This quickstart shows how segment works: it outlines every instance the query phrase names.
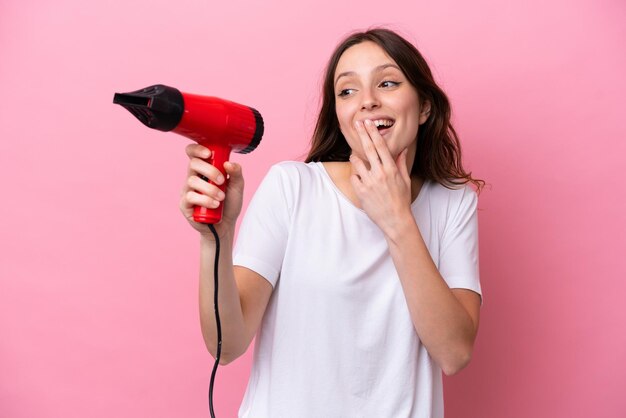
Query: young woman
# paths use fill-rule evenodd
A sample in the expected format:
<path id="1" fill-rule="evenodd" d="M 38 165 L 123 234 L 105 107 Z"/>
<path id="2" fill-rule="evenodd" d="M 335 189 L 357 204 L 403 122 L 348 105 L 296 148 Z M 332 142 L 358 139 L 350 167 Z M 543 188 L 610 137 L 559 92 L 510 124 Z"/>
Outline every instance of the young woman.
<path id="1" fill-rule="evenodd" d="M 223 221 L 215 226 L 222 245 L 219 263 L 219 303 L 223 337 L 222 364 L 227 364 L 243 354 L 256 334 L 253 369 L 238 416 L 260 418 L 443 417 L 442 371 L 451 376 L 469 364 L 478 328 L 481 299 L 478 265 L 477 193 L 466 183 L 473 182 L 479 193 L 484 181 L 474 179 L 462 169 L 460 144 L 450 121 L 450 106 L 444 93 L 435 83 L 428 65 L 415 47 L 391 30 L 377 29 L 351 35 L 338 46 L 329 61 L 324 83 L 323 102 L 306 162 L 282 162 L 272 167 L 255 194 L 243 219 L 233 254 L 235 224 L 241 210 L 244 182 L 240 165 L 231 162 L 224 165 L 230 179 L 226 195 L 198 177 L 202 175 L 219 184 L 224 181 L 217 169 L 204 161 L 211 151 L 196 144 L 186 147 L 190 160 L 188 178 L 179 204 L 184 215 L 201 236 L 200 314 L 203 334 L 208 350 L 216 356 L 216 336 L 213 299 L 215 241 L 206 226 L 193 222 L 193 205 L 213 207 L 224 203 Z"/>

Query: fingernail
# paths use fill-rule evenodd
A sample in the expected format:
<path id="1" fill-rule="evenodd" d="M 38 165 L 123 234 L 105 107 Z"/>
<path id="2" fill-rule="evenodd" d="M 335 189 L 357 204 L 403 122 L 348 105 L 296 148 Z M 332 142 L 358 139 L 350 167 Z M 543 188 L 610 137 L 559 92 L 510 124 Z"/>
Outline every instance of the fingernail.
<path id="1" fill-rule="evenodd" d="M 225 195 L 222 191 L 218 191 L 217 195 L 219 199 L 224 199 Z"/>
<path id="2" fill-rule="evenodd" d="M 372 121 L 368 119 L 366 120 L 365 121 L 365 125 L 370 126 L 372 126 Z"/>
<path id="3" fill-rule="evenodd" d="M 203 150 L 201 154 L 203 157 L 207 158 L 210 154 L 209 150 Z"/>
<path id="4" fill-rule="evenodd" d="M 222 184 L 224 180 L 224 177 L 221 175 L 219 175 L 216 180 L 218 184 Z"/>
<path id="5" fill-rule="evenodd" d="M 360 128 L 362 125 L 360 121 L 355 121 L 355 123 L 354 124 L 356 128 Z"/>

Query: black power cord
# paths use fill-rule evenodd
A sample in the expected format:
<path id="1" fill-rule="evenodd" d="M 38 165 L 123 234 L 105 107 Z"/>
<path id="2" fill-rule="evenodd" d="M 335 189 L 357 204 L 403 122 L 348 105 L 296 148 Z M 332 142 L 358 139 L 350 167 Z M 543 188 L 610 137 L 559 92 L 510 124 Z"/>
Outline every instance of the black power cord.
<path id="1" fill-rule="evenodd" d="M 213 225 L 208 223 L 208 226 L 214 236 L 216 244 L 216 248 L 214 268 L 214 278 L 215 282 L 214 287 L 214 304 L 217 327 L 217 337 L 218 341 L 217 346 L 217 353 L 211 376 L 209 390 L 209 406 L 211 418 L 215 418 L 213 407 L 213 393 L 214 381 L 221 354 L 222 339 L 221 328 L 218 305 L 218 266 L 220 247 L 219 237 Z"/>

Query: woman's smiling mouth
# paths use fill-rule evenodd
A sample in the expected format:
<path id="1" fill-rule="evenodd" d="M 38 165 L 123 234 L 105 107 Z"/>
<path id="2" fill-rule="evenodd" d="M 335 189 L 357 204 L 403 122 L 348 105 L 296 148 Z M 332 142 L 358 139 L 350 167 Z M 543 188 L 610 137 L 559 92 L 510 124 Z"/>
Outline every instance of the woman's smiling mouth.
<path id="1" fill-rule="evenodd" d="M 383 118 L 371 119 L 370 118 L 371 121 L 378 130 L 381 135 L 385 135 L 383 134 L 388 133 L 395 123 L 395 120 L 390 118 L 384 117 Z"/>

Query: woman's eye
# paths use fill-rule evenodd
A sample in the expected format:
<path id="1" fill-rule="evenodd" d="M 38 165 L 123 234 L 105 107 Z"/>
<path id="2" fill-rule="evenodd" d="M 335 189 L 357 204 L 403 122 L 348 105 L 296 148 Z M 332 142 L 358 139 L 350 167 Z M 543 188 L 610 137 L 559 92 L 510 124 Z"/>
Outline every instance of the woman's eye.
<path id="1" fill-rule="evenodd" d="M 401 83 L 393 81 L 384 81 L 380 83 L 381 88 L 382 87 L 392 87 L 397 86 Z"/>
<path id="2" fill-rule="evenodd" d="M 342 89 L 338 94 L 339 97 L 343 97 L 349 95 L 355 89 Z"/>

